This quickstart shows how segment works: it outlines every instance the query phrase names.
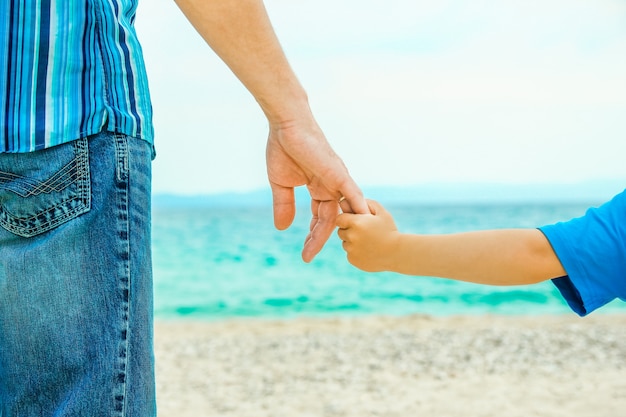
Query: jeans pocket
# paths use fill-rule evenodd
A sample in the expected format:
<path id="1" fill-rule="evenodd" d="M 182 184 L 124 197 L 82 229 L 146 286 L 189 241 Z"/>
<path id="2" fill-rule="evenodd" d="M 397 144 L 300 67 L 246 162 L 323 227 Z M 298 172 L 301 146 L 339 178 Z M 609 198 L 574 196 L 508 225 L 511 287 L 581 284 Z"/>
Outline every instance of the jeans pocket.
<path id="1" fill-rule="evenodd" d="M 89 211 L 91 203 L 91 191 L 88 138 L 87 138 L 35 152 L 16 154 L 0 154 L 0 226 L 17 235 L 25 237 L 32 237 L 57 227 Z"/>

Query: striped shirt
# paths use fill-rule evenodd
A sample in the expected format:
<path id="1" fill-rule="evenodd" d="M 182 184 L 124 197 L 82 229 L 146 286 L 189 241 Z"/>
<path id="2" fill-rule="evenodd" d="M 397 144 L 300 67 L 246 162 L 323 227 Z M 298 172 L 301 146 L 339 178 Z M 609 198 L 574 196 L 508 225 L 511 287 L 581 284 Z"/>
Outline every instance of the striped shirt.
<path id="1" fill-rule="evenodd" d="M 91 135 L 106 130 L 141 138 L 153 142 L 152 112 L 141 48 L 134 29 L 137 0 L 0 0 L 0 152 L 29 152 L 49 147 Z"/>

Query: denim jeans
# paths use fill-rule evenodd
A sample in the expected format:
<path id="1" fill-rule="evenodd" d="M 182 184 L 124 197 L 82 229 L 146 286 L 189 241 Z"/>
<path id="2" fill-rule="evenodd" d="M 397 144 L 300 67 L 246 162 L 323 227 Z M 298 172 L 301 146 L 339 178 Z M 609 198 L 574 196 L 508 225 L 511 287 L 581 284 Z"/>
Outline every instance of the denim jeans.
<path id="1" fill-rule="evenodd" d="M 102 133 L 91 137 L 33 153 L 0 155 L 0 417 L 47 417 L 156 416 L 152 338 L 152 279 L 150 245 L 150 187 L 151 145 L 138 139 L 111 133 Z"/>

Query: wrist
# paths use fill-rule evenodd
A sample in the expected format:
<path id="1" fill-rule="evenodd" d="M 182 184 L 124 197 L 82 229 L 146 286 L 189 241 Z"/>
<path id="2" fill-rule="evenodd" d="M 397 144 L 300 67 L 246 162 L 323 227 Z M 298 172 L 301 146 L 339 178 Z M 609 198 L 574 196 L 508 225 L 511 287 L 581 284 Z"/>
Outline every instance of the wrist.
<path id="1" fill-rule="evenodd" d="M 419 263 L 418 259 L 419 255 L 419 250 L 416 251 L 420 244 L 418 235 L 398 232 L 397 233 L 394 240 L 394 245 L 392 249 L 392 268 L 390 271 L 402 274 L 413 275 L 417 275 L 416 267 Z"/>
<path id="2" fill-rule="evenodd" d="M 302 91 L 289 91 L 278 94 L 274 94 L 268 97 L 261 97 L 256 99 L 268 121 L 271 129 L 285 129 L 290 127 L 302 120 L 309 120 L 313 118 L 306 92 Z"/>
<path id="3" fill-rule="evenodd" d="M 386 271 L 398 273 L 402 273 L 403 269 L 403 256 L 402 251 L 405 244 L 406 235 L 398 231 L 394 231 L 389 237 L 389 239 L 386 245 L 385 256 L 386 260 L 384 268 Z"/>

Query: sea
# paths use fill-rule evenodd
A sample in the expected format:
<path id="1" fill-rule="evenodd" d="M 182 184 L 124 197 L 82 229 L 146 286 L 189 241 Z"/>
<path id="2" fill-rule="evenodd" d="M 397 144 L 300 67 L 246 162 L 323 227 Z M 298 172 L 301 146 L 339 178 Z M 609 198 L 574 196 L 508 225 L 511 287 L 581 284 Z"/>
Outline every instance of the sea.
<path id="1" fill-rule="evenodd" d="M 498 287 L 473 284 L 438 278 L 406 276 L 393 273 L 369 273 L 358 270 L 347 262 L 338 237 L 334 234 L 314 261 L 308 264 L 303 262 L 300 255 L 310 219 L 307 207 L 300 207 L 293 225 L 285 231 L 274 230 L 270 205 L 235 205 L 156 205 L 153 209 L 153 248 L 155 291 L 155 318 L 163 319 L 220 320 L 238 318 L 288 319 L 302 317 L 322 317 L 380 315 L 402 316 L 415 314 L 437 316 L 498 314 L 503 315 L 546 315 L 573 314 L 551 282 L 527 286 Z M 394 203 L 387 207 L 401 231 L 427 234 L 514 227 L 531 228 L 583 215 L 592 202 L 513 203 Z M 615 301 L 599 310 L 598 314 L 617 312 L 626 314 L 626 303 Z"/>

